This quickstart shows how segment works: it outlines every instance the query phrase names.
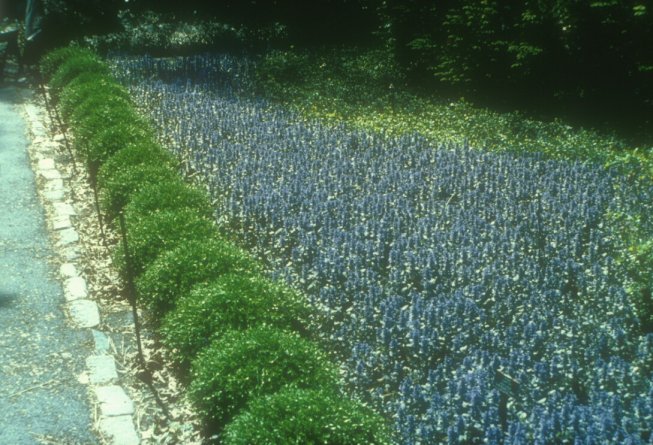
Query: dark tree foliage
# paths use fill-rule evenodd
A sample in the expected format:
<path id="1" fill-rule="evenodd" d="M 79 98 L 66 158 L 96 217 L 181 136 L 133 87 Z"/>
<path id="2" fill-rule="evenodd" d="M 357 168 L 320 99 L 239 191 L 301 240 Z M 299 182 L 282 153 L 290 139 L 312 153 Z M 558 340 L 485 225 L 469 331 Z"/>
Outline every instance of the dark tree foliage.
<path id="1" fill-rule="evenodd" d="M 79 39 L 83 36 L 93 34 L 102 34 L 116 29 L 118 25 L 117 12 L 124 5 L 124 0 L 39 0 L 32 3 L 33 13 L 38 15 L 37 21 L 40 31 L 30 44 L 26 45 L 25 62 L 29 64 L 33 63 L 43 54 L 53 48 L 66 45 L 71 41 Z M 25 20 L 26 3 L 24 0 L 10 0 L 8 4 L 18 20 Z"/>
<path id="2" fill-rule="evenodd" d="M 520 0 L 445 0 L 436 2 L 415 0 L 385 0 L 379 2 L 376 9 L 382 22 L 382 34 L 413 82 L 485 99 L 494 103 L 528 105 L 533 108 L 570 106 L 585 114 L 592 110 L 592 119 L 602 118 L 604 113 L 616 110 L 627 120 L 636 115 L 642 127 L 651 120 L 641 114 L 653 111 L 653 51 L 649 50 L 653 37 L 653 6 L 645 0 Z"/>
<path id="3" fill-rule="evenodd" d="M 125 2 L 121 0 L 43 0 L 44 20 L 48 21 L 46 26 L 44 22 L 44 29 L 48 28 L 50 34 L 62 40 L 72 40 L 84 35 L 93 34 L 100 34 L 114 30 L 117 26 L 117 12 Z"/>
<path id="4" fill-rule="evenodd" d="M 135 0 L 132 7 L 136 10 L 154 10 L 174 13 L 183 18 L 191 16 L 210 16 L 232 24 L 270 32 L 284 32 L 290 41 L 296 44 L 308 44 L 312 45 L 352 43 L 369 40 L 372 33 L 377 26 L 377 20 L 374 8 L 369 7 L 367 0 L 313 0 L 309 1 L 289 0 L 227 0 L 223 1 L 189 0 L 182 2 L 174 0 Z"/>

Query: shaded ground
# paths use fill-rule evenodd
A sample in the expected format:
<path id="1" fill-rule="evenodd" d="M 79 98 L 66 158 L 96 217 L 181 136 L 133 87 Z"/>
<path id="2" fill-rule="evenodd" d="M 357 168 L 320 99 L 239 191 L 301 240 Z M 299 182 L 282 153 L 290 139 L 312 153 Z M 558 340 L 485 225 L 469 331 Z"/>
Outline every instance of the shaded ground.
<path id="1" fill-rule="evenodd" d="M 66 324 L 63 308 L 64 298 L 61 285 L 55 278 L 56 267 L 50 263 L 54 255 L 50 248 L 42 206 L 38 200 L 34 178 L 27 155 L 24 123 L 16 107 L 26 92 L 11 86 L 0 87 L 0 414 L 0 444 L 22 445 L 26 444 L 55 443 L 65 445 L 99 443 L 92 430 L 91 409 L 85 387 L 78 382 L 77 376 L 85 370 L 84 358 L 90 355 L 93 345 L 90 330 L 75 330 Z"/>

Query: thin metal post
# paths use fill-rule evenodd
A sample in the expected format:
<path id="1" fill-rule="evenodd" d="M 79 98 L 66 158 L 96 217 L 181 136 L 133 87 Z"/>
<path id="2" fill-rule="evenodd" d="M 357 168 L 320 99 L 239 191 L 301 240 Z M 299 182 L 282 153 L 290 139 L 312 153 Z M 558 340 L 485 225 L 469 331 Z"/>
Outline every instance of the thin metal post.
<path id="1" fill-rule="evenodd" d="M 160 398 L 156 389 L 153 385 L 153 379 L 152 374 L 147 366 L 142 348 L 140 323 L 137 308 L 137 291 L 135 286 L 131 259 L 129 251 L 127 234 L 124 216 L 123 212 L 120 212 L 119 217 L 120 228 L 125 260 L 126 277 L 127 285 L 127 296 L 132 309 L 139 360 L 142 368 L 147 378 L 142 379 L 150 389 L 157 403 L 164 413 L 167 419 L 171 420 L 170 412 L 164 403 Z"/>

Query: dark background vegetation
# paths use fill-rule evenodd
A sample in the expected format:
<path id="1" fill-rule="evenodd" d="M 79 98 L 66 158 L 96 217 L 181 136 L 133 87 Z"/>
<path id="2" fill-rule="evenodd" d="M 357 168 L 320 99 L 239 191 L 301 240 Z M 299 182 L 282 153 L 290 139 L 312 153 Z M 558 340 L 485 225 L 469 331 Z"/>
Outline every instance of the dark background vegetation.
<path id="1" fill-rule="evenodd" d="M 332 46 L 382 49 L 402 72 L 393 85 L 441 96 L 460 97 L 501 110 L 521 109 L 539 118 L 560 117 L 585 125 L 615 129 L 638 144 L 651 142 L 650 131 L 653 112 L 653 5 L 650 0 L 369 0 L 184 0 L 44 0 L 46 18 L 44 26 L 52 34 L 47 43 L 54 44 L 83 35 L 108 33 L 119 29 L 118 11 L 128 9 L 135 20 L 146 11 L 156 11 L 178 20 L 213 20 L 228 24 L 240 32 L 238 41 L 258 50 L 322 48 Z"/>

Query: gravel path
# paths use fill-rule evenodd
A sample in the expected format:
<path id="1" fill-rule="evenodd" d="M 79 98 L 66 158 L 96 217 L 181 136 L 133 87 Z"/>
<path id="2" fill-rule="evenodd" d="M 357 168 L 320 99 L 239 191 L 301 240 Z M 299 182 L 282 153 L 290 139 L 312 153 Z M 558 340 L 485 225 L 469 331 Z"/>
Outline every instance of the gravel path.
<path id="1" fill-rule="evenodd" d="M 17 88 L 7 87 L 0 90 L 0 445 L 13 445 L 53 443 L 64 445 L 85 444 L 97 444 L 98 440 L 92 429 L 91 408 L 86 388 L 78 382 L 78 376 L 85 371 L 84 359 L 93 352 L 93 340 L 89 329 L 74 329 L 67 324 L 63 310 L 64 294 L 61 285 L 55 277 L 56 266 L 50 263 L 54 256 L 50 247 L 43 209 L 37 197 L 35 182 L 26 151 L 25 126 L 16 106 L 24 95 Z"/>

